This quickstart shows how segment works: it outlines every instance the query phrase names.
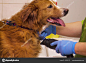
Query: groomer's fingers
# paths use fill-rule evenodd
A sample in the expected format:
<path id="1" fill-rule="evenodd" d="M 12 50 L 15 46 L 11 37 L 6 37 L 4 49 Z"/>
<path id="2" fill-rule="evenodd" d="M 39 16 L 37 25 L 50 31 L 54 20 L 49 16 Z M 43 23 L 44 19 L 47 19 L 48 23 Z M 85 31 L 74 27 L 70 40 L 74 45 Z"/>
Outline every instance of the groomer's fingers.
<path id="1" fill-rule="evenodd" d="M 59 45 L 60 47 L 59 43 L 56 48 L 55 48 L 57 53 L 61 53 L 59 51 Z"/>
<path id="2" fill-rule="evenodd" d="M 61 41 L 54 41 L 54 42 L 49 45 L 53 46 L 56 45 Z"/>
<path id="3" fill-rule="evenodd" d="M 48 36 L 47 35 L 47 33 L 45 33 L 44 37 Z"/>
<path id="4" fill-rule="evenodd" d="M 45 35 L 45 32 L 44 32 L 40 35 L 43 36 Z"/>

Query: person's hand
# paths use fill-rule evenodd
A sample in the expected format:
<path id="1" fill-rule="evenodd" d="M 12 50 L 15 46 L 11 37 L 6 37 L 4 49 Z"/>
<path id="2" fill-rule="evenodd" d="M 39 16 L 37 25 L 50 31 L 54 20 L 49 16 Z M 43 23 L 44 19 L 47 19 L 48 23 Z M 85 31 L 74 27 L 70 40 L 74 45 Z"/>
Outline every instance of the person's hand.
<path id="1" fill-rule="evenodd" d="M 44 31 L 40 34 L 39 33 L 40 40 L 44 40 L 47 35 L 47 33 L 48 32 Z"/>
<path id="2" fill-rule="evenodd" d="M 62 56 L 69 55 L 74 53 L 75 55 L 75 44 L 78 42 L 75 42 L 67 40 L 58 40 L 60 41 L 56 41 L 50 44 L 52 46 L 57 45 L 56 48 L 55 48 L 57 53 L 61 53 Z"/>
<path id="3" fill-rule="evenodd" d="M 41 33 L 40 35 L 38 31 L 38 33 L 40 38 L 40 40 L 44 40 L 46 36 L 50 35 L 51 33 L 56 34 L 56 27 L 51 25 L 50 26 L 45 29 L 45 30 L 41 32 Z"/>

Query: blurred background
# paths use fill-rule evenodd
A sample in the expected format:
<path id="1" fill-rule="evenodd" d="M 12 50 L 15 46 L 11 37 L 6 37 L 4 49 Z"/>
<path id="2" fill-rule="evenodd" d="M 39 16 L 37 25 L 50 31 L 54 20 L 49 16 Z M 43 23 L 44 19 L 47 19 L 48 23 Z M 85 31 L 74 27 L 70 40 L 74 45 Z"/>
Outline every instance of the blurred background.
<path id="1" fill-rule="evenodd" d="M 86 7 L 85 9 L 86 4 L 86 0 L 54 0 L 57 1 L 57 5 L 64 8 L 68 8 L 69 10 L 69 11 L 68 15 L 62 18 L 63 19 L 65 23 L 76 22 L 77 21 L 81 21 L 85 19 L 86 15 Z M 0 0 L 0 20 L 3 19 L 7 18 L 5 19 L 9 18 L 20 10 L 22 10 L 20 9 L 24 6 L 22 5 L 25 5 L 25 3 L 29 3 L 33 0 Z M 39 53 L 39 57 L 58 57 L 56 58 L 62 57 L 63 58 L 63 56 L 60 56 L 62 55 L 55 52 L 55 51 L 44 46 L 42 46 L 42 50 L 40 54 Z M 79 39 L 80 38 L 68 37 L 60 37 L 62 38 L 58 38 L 58 40 L 65 39 L 63 40 L 68 40 L 77 41 L 78 43 Z"/>
<path id="2" fill-rule="evenodd" d="M 57 0 L 57 5 L 64 8 L 68 8 L 69 10 L 69 11 L 68 15 L 62 18 L 63 19 L 65 23 L 76 22 L 77 21 L 81 21 L 85 19 L 86 15 L 86 6 L 85 8 L 86 4 L 86 0 Z"/>
<path id="3" fill-rule="evenodd" d="M 84 20 L 84 19 L 86 16 L 86 7 L 85 9 L 86 4 L 86 0 L 55 0 L 53 1 L 57 1 L 57 5 L 64 8 L 68 8 L 69 10 L 69 11 L 68 15 L 62 18 L 66 24 L 67 23 L 78 21 Z M 33 0 L 0 0 L 0 19 L 6 18 L 10 18 L 10 17 L 21 9 L 25 3 L 29 3 Z"/>

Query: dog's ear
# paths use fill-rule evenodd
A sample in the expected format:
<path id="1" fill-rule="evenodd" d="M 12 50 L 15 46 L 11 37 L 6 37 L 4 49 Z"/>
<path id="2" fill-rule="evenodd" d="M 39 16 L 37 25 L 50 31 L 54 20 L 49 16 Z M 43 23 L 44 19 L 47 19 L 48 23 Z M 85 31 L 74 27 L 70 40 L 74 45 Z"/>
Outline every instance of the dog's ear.
<path id="1" fill-rule="evenodd" d="M 21 17 L 23 22 L 24 22 L 28 20 L 33 20 L 37 18 L 37 14 L 38 8 L 34 5 L 33 4 L 29 4 L 28 6 L 21 11 Z"/>

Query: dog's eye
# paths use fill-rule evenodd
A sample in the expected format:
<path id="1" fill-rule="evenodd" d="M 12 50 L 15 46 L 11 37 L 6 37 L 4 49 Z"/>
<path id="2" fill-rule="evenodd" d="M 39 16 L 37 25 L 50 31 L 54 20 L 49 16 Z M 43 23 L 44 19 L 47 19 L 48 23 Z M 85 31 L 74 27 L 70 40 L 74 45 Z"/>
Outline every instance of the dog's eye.
<path id="1" fill-rule="evenodd" d="M 54 6 L 51 5 L 49 6 L 48 7 L 48 8 L 52 8 Z"/>

